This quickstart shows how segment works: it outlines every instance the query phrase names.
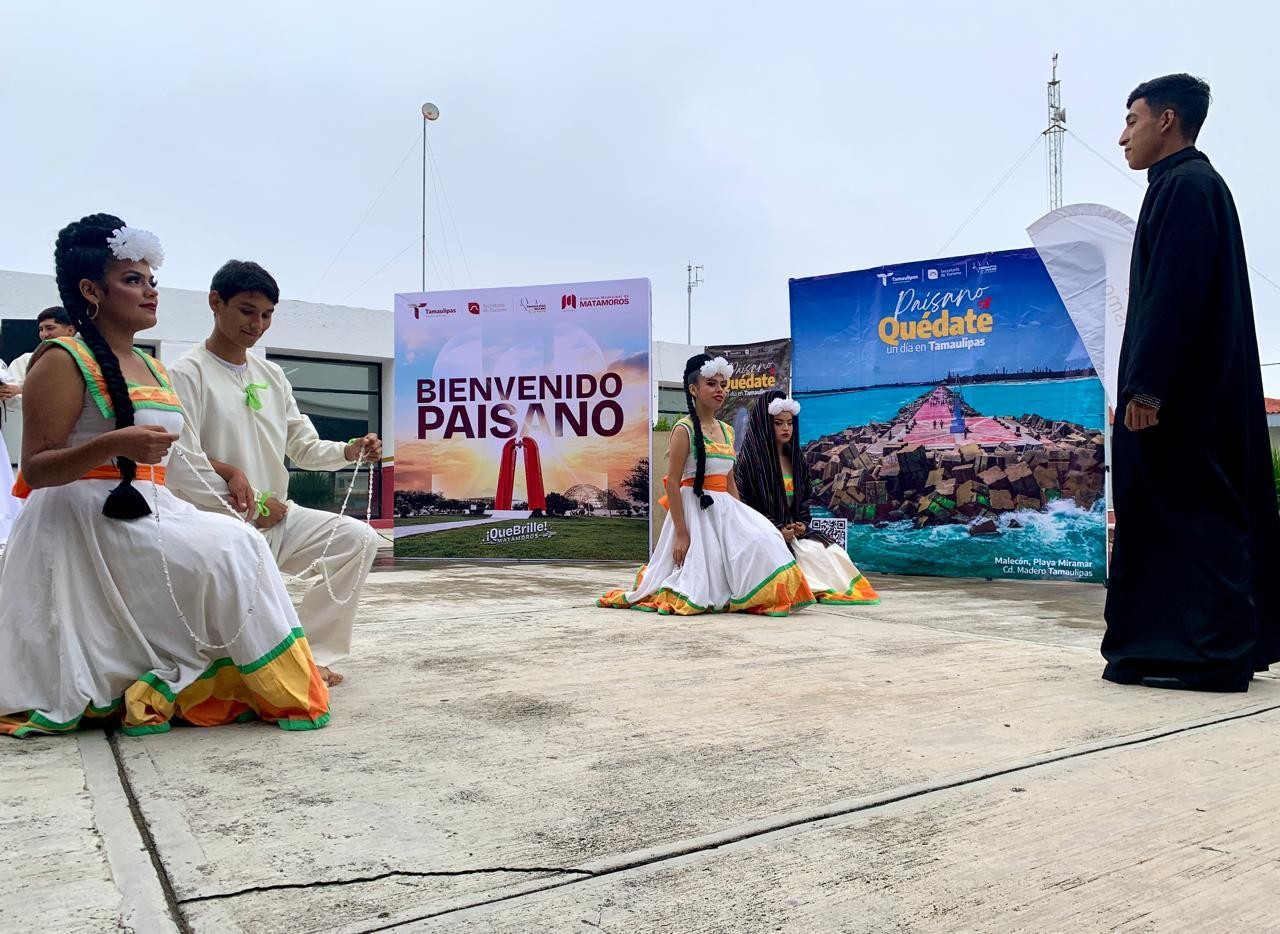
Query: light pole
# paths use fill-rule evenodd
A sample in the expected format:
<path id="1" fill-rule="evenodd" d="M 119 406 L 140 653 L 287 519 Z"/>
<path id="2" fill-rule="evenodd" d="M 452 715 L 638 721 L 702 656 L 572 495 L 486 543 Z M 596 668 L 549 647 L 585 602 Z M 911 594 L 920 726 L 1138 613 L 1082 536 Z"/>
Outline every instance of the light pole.
<path id="1" fill-rule="evenodd" d="M 440 115 L 438 107 L 430 102 L 422 104 L 421 113 L 423 118 L 422 163 L 422 217 L 421 240 L 421 291 L 425 292 L 425 275 L 427 255 L 426 239 L 427 209 L 427 162 L 428 158 L 427 141 L 427 124 L 438 119 Z"/>

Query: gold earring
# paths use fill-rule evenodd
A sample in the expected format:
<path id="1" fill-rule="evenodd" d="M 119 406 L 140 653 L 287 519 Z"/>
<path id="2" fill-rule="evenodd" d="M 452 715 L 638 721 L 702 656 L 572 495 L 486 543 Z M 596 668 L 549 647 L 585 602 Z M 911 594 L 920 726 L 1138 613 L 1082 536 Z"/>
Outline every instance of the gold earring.
<path id="1" fill-rule="evenodd" d="M 95 320 L 99 312 L 99 305 L 94 301 L 91 305 L 91 311 L 86 315 L 89 321 Z"/>

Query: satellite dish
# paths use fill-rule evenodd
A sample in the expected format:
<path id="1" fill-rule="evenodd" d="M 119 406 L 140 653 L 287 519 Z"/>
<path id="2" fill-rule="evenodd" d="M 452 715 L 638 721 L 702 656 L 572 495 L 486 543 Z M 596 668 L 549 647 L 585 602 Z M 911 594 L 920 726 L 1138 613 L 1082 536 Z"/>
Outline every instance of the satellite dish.
<path id="1" fill-rule="evenodd" d="M 434 121 L 438 119 L 440 115 L 439 108 L 432 103 L 423 103 L 421 111 L 424 118 L 429 121 Z"/>

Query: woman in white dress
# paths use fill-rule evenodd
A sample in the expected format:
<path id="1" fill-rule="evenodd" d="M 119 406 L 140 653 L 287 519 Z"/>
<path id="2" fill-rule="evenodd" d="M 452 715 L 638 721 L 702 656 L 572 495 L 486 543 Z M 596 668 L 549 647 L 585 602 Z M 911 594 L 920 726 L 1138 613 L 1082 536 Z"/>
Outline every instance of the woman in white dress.
<path id="1" fill-rule="evenodd" d="M 175 719 L 203 727 L 259 718 L 290 730 L 316 729 L 329 721 L 327 688 L 317 671 L 284 584 L 259 534 L 237 518 L 200 512 L 164 488 L 164 464 L 183 423 L 181 406 L 162 365 L 133 348 L 134 334 L 155 325 L 158 294 L 151 271 L 163 259 L 157 238 L 110 215 L 91 215 L 61 230 L 55 250 L 57 287 L 80 336 L 47 342 L 36 352 L 27 375 L 22 470 L 15 488 L 28 499 L 14 527 L 0 574 L 0 733 L 18 736 L 69 731 L 88 721 L 118 723 L 129 734 L 165 732 Z"/>
<path id="2" fill-rule="evenodd" d="M 807 464 L 799 444 L 799 422 L 800 404 L 776 390 L 769 390 L 756 400 L 735 470 L 737 484 L 744 502 L 764 515 L 778 528 L 793 552 L 799 566 L 820 603 L 865 605 L 878 604 L 881 599 L 871 584 L 856 567 L 845 550 L 810 528 L 811 516 L 808 499 L 812 484 Z"/>
<path id="3" fill-rule="evenodd" d="M 680 477 L 678 488 L 662 500 L 669 512 L 649 564 L 641 569 L 631 591 L 613 590 L 596 602 L 601 606 L 682 615 L 729 611 L 784 616 L 815 601 L 780 532 L 767 519 L 739 501 L 732 473 L 735 459 L 732 428 L 714 417 L 726 397 L 732 367 L 723 359 L 700 354 L 687 361 L 684 376 L 689 414 L 676 422 L 671 438 L 667 478 Z"/>

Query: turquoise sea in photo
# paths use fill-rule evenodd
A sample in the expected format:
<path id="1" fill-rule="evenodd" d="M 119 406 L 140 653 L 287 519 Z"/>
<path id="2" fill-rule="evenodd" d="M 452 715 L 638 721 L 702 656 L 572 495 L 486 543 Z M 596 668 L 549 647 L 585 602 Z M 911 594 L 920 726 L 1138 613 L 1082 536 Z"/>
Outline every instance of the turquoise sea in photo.
<path id="1" fill-rule="evenodd" d="M 877 527 L 867 524 L 848 524 L 848 551 L 861 570 L 914 575 L 1044 579 L 1101 583 L 1105 575 L 1105 508 L 1101 501 L 1088 511 L 1065 499 L 1051 504 L 1044 512 L 1021 511 L 1000 516 L 1000 535 L 971 537 L 963 524 L 933 526 L 917 530 L 908 520 Z M 980 414 L 1016 417 L 1031 414 L 1078 424 L 1102 432 L 1104 421 L 1103 391 L 1097 378 L 976 384 L 954 387 Z M 803 443 L 855 426 L 888 421 L 903 407 L 933 387 L 918 385 L 799 396 Z"/>
<path id="2" fill-rule="evenodd" d="M 1101 432 L 1104 422 L 1103 391 L 1099 380 L 1089 377 L 1079 379 L 970 384 L 951 387 L 982 415 L 1015 417 L 1028 414 L 1038 415 L 1047 419 L 1070 421 Z M 808 394 L 797 397 L 802 404 L 801 427 L 803 443 L 850 427 L 890 421 L 901 408 L 930 390 L 931 384 L 901 387 L 882 387 L 844 392 Z"/>

